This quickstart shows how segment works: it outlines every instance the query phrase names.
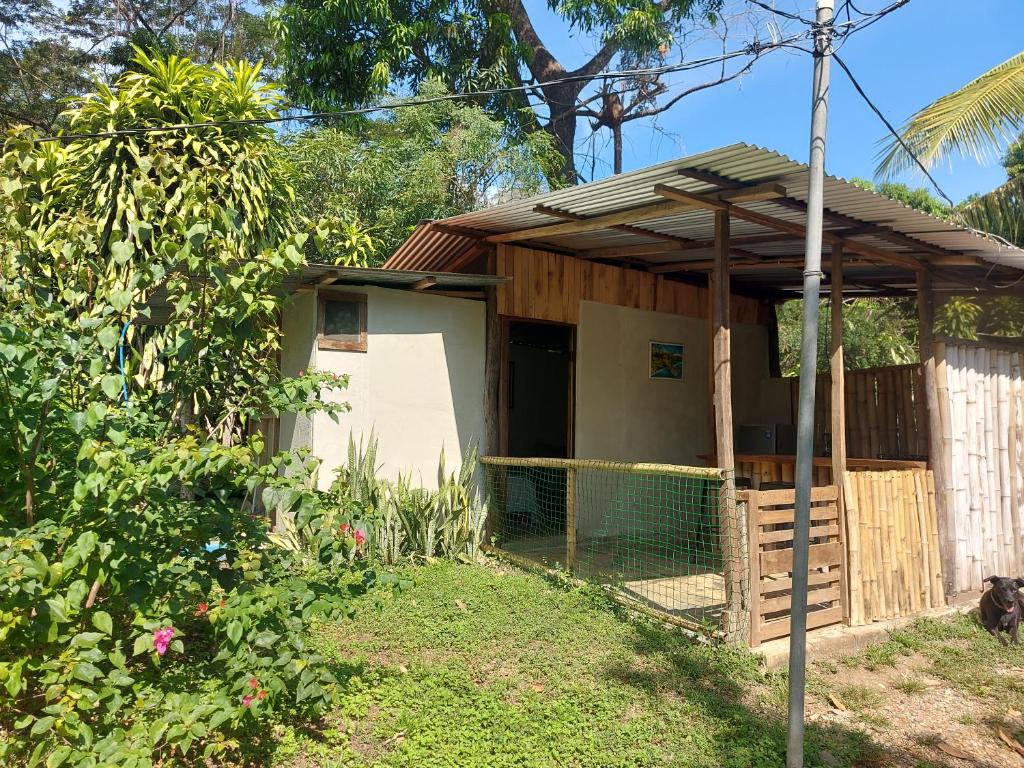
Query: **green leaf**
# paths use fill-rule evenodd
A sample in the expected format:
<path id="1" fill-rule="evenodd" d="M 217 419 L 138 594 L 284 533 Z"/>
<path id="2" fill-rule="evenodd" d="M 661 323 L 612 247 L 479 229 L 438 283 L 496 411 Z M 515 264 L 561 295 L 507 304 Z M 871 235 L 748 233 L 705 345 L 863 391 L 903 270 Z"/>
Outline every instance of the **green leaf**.
<path id="1" fill-rule="evenodd" d="M 92 683 L 103 674 L 96 666 L 88 662 L 80 662 L 74 667 L 73 677 L 88 683 Z"/>
<path id="2" fill-rule="evenodd" d="M 119 338 L 119 330 L 113 327 L 106 326 L 97 333 L 97 338 L 102 347 L 106 349 L 111 350 L 117 346 Z"/>
<path id="3" fill-rule="evenodd" d="M 29 735 L 37 736 L 49 730 L 55 721 L 55 717 L 51 716 L 44 716 L 36 721 L 31 730 Z"/>
<path id="4" fill-rule="evenodd" d="M 133 649 L 133 656 L 139 655 L 147 652 L 153 650 L 153 640 L 151 635 L 145 634 L 137 637 L 134 642 Z"/>
<path id="5" fill-rule="evenodd" d="M 91 618 L 91 622 L 96 629 L 108 636 L 112 635 L 113 629 L 113 624 L 109 613 L 102 611 L 96 611 Z"/>
<path id="6" fill-rule="evenodd" d="M 110 249 L 111 257 L 114 263 L 122 265 L 128 263 L 134 252 L 134 246 L 131 242 L 125 241 L 119 241 L 111 244 Z"/>
<path id="7" fill-rule="evenodd" d="M 240 621 L 234 620 L 228 624 L 226 631 L 228 638 L 233 644 L 237 645 L 241 639 L 243 631 L 243 627 Z"/>
<path id="8" fill-rule="evenodd" d="M 71 748 L 65 745 L 60 745 L 49 755 L 46 761 L 47 768 L 57 768 L 63 764 L 71 754 Z"/>
<path id="9" fill-rule="evenodd" d="M 122 376 L 109 374 L 102 377 L 101 384 L 102 391 L 106 394 L 108 398 L 116 400 L 120 397 L 122 389 Z"/>

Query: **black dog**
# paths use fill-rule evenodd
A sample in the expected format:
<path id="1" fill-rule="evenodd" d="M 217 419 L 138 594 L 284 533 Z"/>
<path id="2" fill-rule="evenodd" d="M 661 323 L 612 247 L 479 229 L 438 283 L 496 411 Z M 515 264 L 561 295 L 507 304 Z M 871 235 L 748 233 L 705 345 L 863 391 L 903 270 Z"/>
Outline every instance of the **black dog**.
<path id="1" fill-rule="evenodd" d="M 992 584 L 991 588 L 982 595 L 980 602 L 980 611 L 982 622 L 986 629 L 1004 645 L 1008 643 L 999 631 L 1010 633 L 1013 644 L 1019 644 L 1018 634 L 1019 626 L 1024 610 L 1024 597 L 1018 591 L 1024 584 L 1024 579 L 993 576 L 984 580 Z"/>

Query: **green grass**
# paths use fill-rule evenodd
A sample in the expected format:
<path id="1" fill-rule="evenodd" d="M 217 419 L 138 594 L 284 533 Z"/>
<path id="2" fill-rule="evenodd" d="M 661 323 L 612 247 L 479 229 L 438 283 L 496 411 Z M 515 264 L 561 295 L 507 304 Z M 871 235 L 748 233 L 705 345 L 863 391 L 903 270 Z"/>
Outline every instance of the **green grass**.
<path id="1" fill-rule="evenodd" d="M 645 620 L 626 617 L 595 588 L 565 586 L 522 571 L 440 562 L 409 571 L 416 586 L 397 595 L 378 592 L 361 600 L 354 621 L 324 629 L 318 639 L 347 681 L 342 704 L 319 733 L 302 733 L 283 727 L 276 732 L 276 765 L 441 768 L 579 766 L 587 768 L 661 766 L 775 768 L 784 762 L 784 675 L 763 676 L 754 657 L 742 650 L 704 644 Z M 810 724 L 808 766 L 815 766 L 818 748 L 824 746 L 846 766 L 869 764 L 875 748 L 860 731 Z"/>
<path id="2" fill-rule="evenodd" d="M 900 659 L 916 652 L 930 661 L 920 672 L 941 680 L 951 687 L 980 698 L 988 703 L 1024 710 L 1024 646 L 1003 646 L 982 628 L 972 615 L 958 615 L 949 619 L 920 619 L 905 629 L 892 633 L 888 641 L 870 648 L 858 656 L 843 659 L 847 664 L 872 670 L 884 666 L 897 666 Z"/>

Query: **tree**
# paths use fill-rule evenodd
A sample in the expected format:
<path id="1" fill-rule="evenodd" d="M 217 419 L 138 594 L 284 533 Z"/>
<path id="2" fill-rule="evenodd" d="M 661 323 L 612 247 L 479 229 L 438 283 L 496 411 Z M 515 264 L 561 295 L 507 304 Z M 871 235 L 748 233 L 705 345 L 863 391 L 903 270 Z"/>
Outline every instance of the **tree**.
<path id="1" fill-rule="evenodd" d="M 939 218 L 948 218 L 952 212 L 950 206 L 935 197 L 925 188 L 912 188 L 905 184 L 892 182 L 883 182 L 878 184 L 866 179 L 856 177 L 851 179 L 852 183 L 859 187 L 879 194 L 902 203 L 906 206 L 920 210 Z"/>
<path id="2" fill-rule="evenodd" d="M 364 228 L 372 237 L 372 245 L 364 250 L 371 265 L 380 264 L 405 240 L 419 222 L 467 212 L 511 197 L 533 195 L 545 189 L 545 172 L 561 160 L 543 131 L 520 139 L 504 121 L 490 117 L 478 106 L 448 101 L 395 110 L 380 119 L 364 121 L 345 128 L 317 128 L 291 136 L 286 141 L 286 160 L 292 166 L 298 213 L 313 219 L 326 217 L 349 249 L 353 244 L 348 227 Z M 444 94 L 442 85 L 431 81 L 421 91 L 422 97 Z M 333 241 L 321 258 L 329 258 Z"/>
<path id="3" fill-rule="evenodd" d="M 267 17 L 268 8 L 277 0 L 123 0 L 116 2 L 101 0 L 74 0 L 66 4 L 55 0 L 0 0 L 0 125 L 28 124 L 50 134 L 57 128 L 66 99 L 91 91 L 94 80 L 111 81 L 131 66 L 136 46 L 165 55 L 185 55 L 198 62 L 222 62 L 237 60 L 273 62 L 276 46 Z"/>
<path id="4" fill-rule="evenodd" d="M 916 309 L 913 299 L 873 298 L 844 299 L 843 308 L 843 338 L 845 367 L 849 369 L 890 366 L 916 362 L 918 358 Z M 793 300 L 781 305 L 778 311 L 780 366 L 783 376 L 799 375 L 802 307 L 802 300 Z M 822 299 L 820 311 L 822 319 L 819 326 L 817 373 L 828 372 L 830 364 L 830 301 Z"/>
<path id="5" fill-rule="evenodd" d="M 596 51 L 586 62 L 572 70 L 560 61 L 539 33 L 534 16 L 522 0 L 463 0 L 453 3 L 430 0 L 389 0 L 372 5 L 286 0 L 279 16 L 284 44 L 283 69 L 289 95 L 300 104 L 316 108 L 335 108 L 369 103 L 393 88 L 416 90 L 425 80 L 439 78 L 454 92 L 508 86 L 536 85 L 532 97 L 523 92 L 492 96 L 481 102 L 515 127 L 529 132 L 542 128 L 551 136 L 562 159 L 559 178 L 573 184 L 577 176 L 575 157 L 577 124 L 581 116 L 619 133 L 624 121 L 655 115 L 675 103 L 662 79 L 652 75 L 594 91 L 594 84 L 614 61 L 628 67 L 663 63 L 673 48 L 683 56 L 687 32 L 702 24 L 715 23 L 724 0 L 689 0 L 649 2 L 638 0 L 615 0 L 599 3 L 568 0 L 550 6 L 565 25 L 565 34 L 582 33 L 595 43 Z M 723 70 L 710 84 L 733 78 Z M 616 167 L 621 167 L 621 142 L 617 143 Z"/>
<path id="6" fill-rule="evenodd" d="M 997 156 L 1000 146 L 1011 141 L 1024 126 L 1024 50 L 956 91 L 942 97 L 914 114 L 902 129 L 901 137 L 920 162 L 929 167 L 957 153 L 983 160 Z M 876 174 L 882 176 L 895 174 L 914 167 L 914 161 L 894 138 L 884 144 Z"/>
<path id="7" fill-rule="evenodd" d="M 1002 160 L 1002 163 L 1007 172 L 1008 178 L 1013 180 L 1024 176 L 1024 132 L 1022 132 L 1012 144 L 1008 148 Z"/>

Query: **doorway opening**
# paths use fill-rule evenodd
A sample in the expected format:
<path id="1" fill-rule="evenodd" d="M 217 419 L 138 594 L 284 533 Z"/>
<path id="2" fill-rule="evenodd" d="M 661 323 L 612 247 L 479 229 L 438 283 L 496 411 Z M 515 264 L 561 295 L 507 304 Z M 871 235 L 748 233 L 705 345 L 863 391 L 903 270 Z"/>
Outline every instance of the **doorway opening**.
<path id="1" fill-rule="evenodd" d="M 506 356 L 506 444 L 508 457 L 570 458 L 573 454 L 573 409 L 575 328 L 569 325 L 513 320 L 508 322 Z"/>

